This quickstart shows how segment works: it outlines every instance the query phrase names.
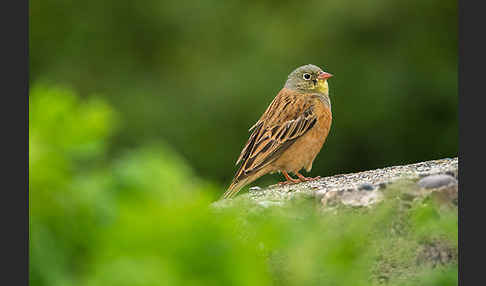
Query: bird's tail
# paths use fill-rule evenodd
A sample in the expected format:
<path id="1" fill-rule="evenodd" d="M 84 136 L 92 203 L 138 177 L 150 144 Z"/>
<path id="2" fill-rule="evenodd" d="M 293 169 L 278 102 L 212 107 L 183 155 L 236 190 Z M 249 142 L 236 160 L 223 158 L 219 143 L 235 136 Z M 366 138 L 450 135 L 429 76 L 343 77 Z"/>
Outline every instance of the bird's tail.
<path id="1" fill-rule="evenodd" d="M 235 178 L 228 188 L 224 194 L 223 193 L 222 199 L 232 198 L 233 197 L 246 185 L 251 183 L 260 177 L 264 174 L 263 170 L 261 170 L 257 172 L 246 177 L 239 179 Z"/>

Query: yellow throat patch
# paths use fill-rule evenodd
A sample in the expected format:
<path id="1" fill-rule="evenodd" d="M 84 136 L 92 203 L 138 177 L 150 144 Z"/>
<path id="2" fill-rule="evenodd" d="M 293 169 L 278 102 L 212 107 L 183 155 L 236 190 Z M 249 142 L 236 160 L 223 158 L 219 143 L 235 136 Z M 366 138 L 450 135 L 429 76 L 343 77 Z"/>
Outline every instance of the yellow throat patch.
<path id="1" fill-rule="evenodd" d="M 316 89 L 321 93 L 328 95 L 327 94 L 329 89 L 327 79 L 323 80 L 318 80 Z"/>

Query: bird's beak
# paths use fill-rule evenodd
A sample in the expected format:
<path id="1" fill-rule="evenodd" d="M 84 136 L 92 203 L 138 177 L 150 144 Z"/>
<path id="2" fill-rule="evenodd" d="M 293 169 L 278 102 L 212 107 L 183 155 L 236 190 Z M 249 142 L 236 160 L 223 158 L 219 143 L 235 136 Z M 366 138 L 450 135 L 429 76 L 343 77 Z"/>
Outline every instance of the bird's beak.
<path id="1" fill-rule="evenodd" d="M 318 79 L 323 80 L 325 80 L 333 76 L 332 74 L 324 72 L 320 72 L 318 76 Z"/>

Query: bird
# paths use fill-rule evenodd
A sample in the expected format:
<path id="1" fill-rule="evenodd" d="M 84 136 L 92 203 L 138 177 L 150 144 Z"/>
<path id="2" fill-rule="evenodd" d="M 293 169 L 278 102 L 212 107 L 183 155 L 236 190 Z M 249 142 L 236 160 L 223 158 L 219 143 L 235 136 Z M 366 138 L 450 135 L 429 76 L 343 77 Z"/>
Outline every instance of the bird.
<path id="1" fill-rule="evenodd" d="M 242 188 L 264 175 L 278 172 L 283 174 L 286 180 L 279 183 L 283 185 L 314 180 L 321 177 L 309 178 L 299 173 L 304 167 L 307 172 L 311 171 L 314 160 L 325 142 L 331 128 L 332 118 L 328 79 L 333 75 L 312 64 L 307 64 L 297 68 L 290 73 L 284 85 L 259 119 L 249 130 L 251 133 L 235 164 L 241 163 L 231 183 L 221 198 L 228 199 L 234 197 Z M 292 178 L 289 173 L 296 175 L 298 179 Z"/>

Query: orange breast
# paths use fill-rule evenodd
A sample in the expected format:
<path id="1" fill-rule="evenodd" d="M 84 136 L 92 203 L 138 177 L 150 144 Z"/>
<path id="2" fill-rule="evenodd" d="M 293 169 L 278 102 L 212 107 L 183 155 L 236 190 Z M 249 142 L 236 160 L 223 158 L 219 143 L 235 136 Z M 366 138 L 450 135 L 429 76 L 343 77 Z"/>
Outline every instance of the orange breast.
<path id="1" fill-rule="evenodd" d="M 296 172 L 303 168 L 309 171 L 311 170 L 313 161 L 321 149 L 328 135 L 331 126 L 332 118 L 331 109 L 324 103 L 317 98 L 314 107 L 315 112 L 318 116 L 318 120 L 314 127 L 305 134 L 289 147 L 274 164 L 274 168 L 279 171 Z"/>

